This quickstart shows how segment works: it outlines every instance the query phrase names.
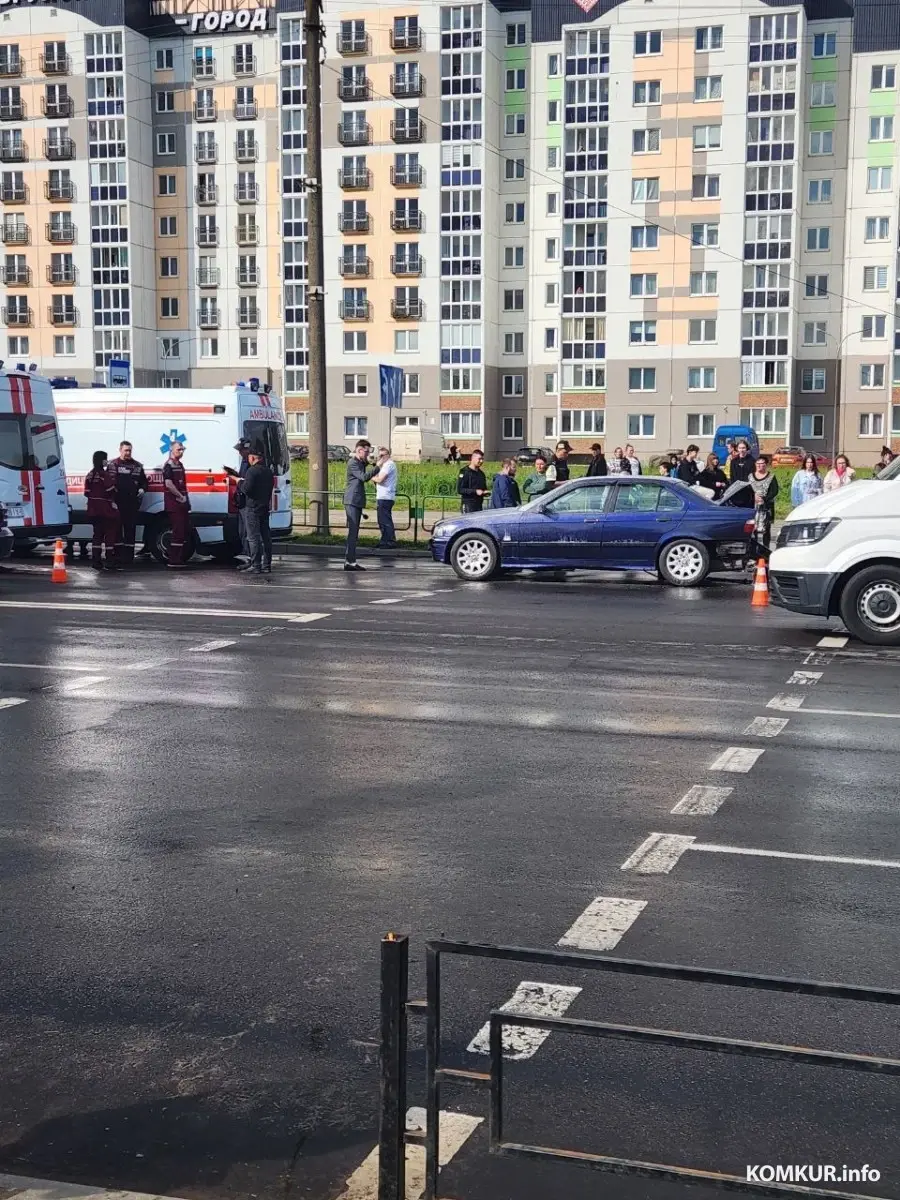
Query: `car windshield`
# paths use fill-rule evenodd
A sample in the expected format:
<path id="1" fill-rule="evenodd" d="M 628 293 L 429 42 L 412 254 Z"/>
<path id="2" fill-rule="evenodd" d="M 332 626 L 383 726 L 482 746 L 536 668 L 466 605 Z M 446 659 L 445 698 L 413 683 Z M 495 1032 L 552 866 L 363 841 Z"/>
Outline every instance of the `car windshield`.
<path id="1" fill-rule="evenodd" d="M 879 472 L 872 477 L 882 481 L 895 479 L 900 477 L 900 456 L 896 456 L 892 462 Z"/>

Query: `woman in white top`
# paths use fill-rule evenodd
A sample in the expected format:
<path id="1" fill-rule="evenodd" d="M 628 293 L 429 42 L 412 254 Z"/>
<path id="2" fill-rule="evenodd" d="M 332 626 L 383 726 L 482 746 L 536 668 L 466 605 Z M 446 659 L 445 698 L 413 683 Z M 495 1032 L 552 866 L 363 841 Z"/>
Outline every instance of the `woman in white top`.
<path id="1" fill-rule="evenodd" d="M 836 457 L 834 461 L 834 466 L 827 474 L 824 481 L 824 492 L 828 493 L 850 484 L 855 480 L 855 472 L 850 465 L 847 456 L 842 454 Z"/>

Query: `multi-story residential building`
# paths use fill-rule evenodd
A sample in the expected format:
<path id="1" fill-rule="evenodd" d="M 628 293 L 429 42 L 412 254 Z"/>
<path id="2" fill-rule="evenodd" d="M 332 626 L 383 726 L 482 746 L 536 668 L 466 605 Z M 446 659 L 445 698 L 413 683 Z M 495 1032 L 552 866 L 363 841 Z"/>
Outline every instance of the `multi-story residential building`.
<path id="1" fill-rule="evenodd" d="M 633 442 L 642 457 L 709 438 L 719 424 L 752 423 L 767 448 L 788 442 L 827 452 L 838 446 L 865 463 L 900 432 L 897 114 L 900 22 L 885 0 L 732 0 L 709 6 L 659 5 L 647 0 L 490 0 L 454 5 L 422 0 L 394 7 L 326 1 L 322 100 L 329 440 L 388 439 L 391 422 L 437 430 L 464 449 L 480 444 L 492 455 L 565 437 L 578 449 Z M 62 0 L 54 5 L 8 6 L 0 31 L 0 192 L 6 353 L 85 383 L 103 380 L 110 358 L 129 358 L 137 384 L 209 385 L 255 374 L 285 393 L 294 437 L 307 434 L 306 140 L 303 26 L 299 0 L 266 7 L 239 0 Z M 378 365 L 403 367 L 406 394 L 400 411 L 379 406 Z"/>

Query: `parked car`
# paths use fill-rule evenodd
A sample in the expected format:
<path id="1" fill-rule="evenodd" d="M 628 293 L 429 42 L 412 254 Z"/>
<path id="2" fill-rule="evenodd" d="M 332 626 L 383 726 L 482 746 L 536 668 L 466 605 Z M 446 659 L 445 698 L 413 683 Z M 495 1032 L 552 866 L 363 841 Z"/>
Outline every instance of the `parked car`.
<path id="1" fill-rule="evenodd" d="M 648 477 L 576 479 L 520 508 L 492 510 L 446 518 L 437 524 L 430 547 L 435 561 L 452 566 L 459 578 L 477 582 L 491 578 L 500 568 L 642 570 L 656 573 L 671 586 L 696 586 L 714 569 L 744 569 L 754 522 L 746 509 L 711 503 L 678 480 Z"/>
<path id="2" fill-rule="evenodd" d="M 289 452 L 291 461 L 304 461 L 308 459 L 309 455 L 308 445 L 304 443 L 298 443 L 289 445 Z"/>
<path id="3" fill-rule="evenodd" d="M 543 456 L 548 462 L 553 456 L 552 451 L 545 447 L 533 447 L 523 446 L 516 451 L 514 456 L 517 462 L 521 464 L 533 464 L 539 455 Z"/>
<path id="4" fill-rule="evenodd" d="M 348 447 L 340 444 L 329 444 L 327 447 L 327 458 L 329 462 L 345 462 L 349 461 L 350 455 L 350 451 Z"/>
<path id="5" fill-rule="evenodd" d="M 798 468 L 802 466 L 808 452 L 801 446 L 784 446 L 779 448 L 772 454 L 772 465 L 776 467 L 793 467 Z M 826 455 L 813 454 L 818 466 L 829 465 L 831 460 Z"/>
<path id="6" fill-rule="evenodd" d="M 12 552 L 14 540 L 13 534 L 7 523 L 7 516 L 6 509 L 0 504 L 0 561 L 9 558 Z"/>
<path id="7" fill-rule="evenodd" d="M 870 645 L 900 646 L 900 457 L 884 469 L 876 480 L 857 480 L 852 484 L 808 501 L 791 513 L 782 526 L 769 564 L 772 601 L 794 612 L 823 617 L 840 617 L 853 635 Z"/>

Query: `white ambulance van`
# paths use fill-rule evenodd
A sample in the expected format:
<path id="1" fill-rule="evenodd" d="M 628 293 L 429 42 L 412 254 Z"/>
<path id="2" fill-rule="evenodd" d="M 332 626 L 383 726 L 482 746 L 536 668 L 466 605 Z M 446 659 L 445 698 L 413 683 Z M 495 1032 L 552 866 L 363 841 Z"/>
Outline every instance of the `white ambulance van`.
<path id="1" fill-rule="evenodd" d="M 70 522 L 65 472 L 52 388 L 48 380 L 21 369 L 0 370 L 0 507 L 5 513 L 5 522 L 12 534 L 12 549 L 28 549 L 39 542 L 67 535 L 70 529 Z M 0 527 L 5 523 L 0 514 Z"/>
<path id="2" fill-rule="evenodd" d="M 196 552 L 227 560 L 240 551 L 236 499 L 236 481 L 224 468 L 238 469 L 241 458 L 233 447 L 241 438 L 260 444 L 275 477 L 270 523 L 273 539 L 288 538 L 292 525 L 291 467 L 282 399 L 250 382 L 214 389 L 131 388 L 127 389 L 55 389 L 56 409 L 66 455 L 69 504 L 71 508 L 72 540 L 90 540 L 83 489 L 85 475 L 91 468 L 93 451 L 104 450 L 112 461 L 118 454 L 120 441 L 131 441 L 134 457 L 144 465 L 150 487 L 143 499 L 137 534 L 159 561 L 167 561 L 171 530 L 164 509 L 162 469 L 173 441 L 183 442 Z"/>

